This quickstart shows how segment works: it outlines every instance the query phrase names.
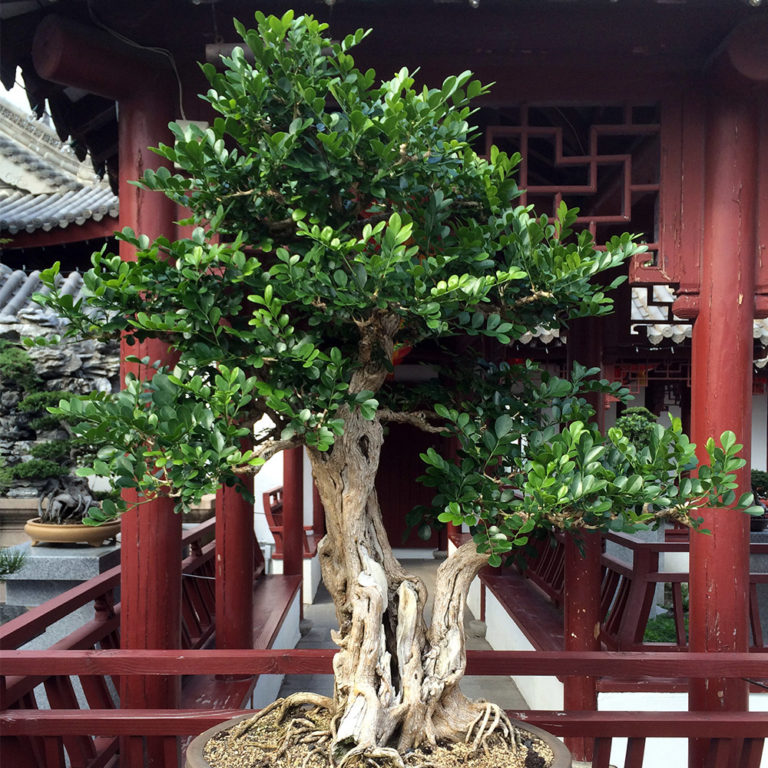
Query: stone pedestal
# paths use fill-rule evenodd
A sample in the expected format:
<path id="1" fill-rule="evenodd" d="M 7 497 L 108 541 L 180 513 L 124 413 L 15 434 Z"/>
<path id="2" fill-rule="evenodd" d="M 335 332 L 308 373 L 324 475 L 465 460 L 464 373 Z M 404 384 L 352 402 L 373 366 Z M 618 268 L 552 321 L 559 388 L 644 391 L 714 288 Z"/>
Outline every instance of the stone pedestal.
<path id="1" fill-rule="evenodd" d="M 120 563 L 120 546 L 91 547 L 86 545 L 63 546 L 59 545 L 43 545 L 36 547 L 26 544 L 16 547 L 26 552 L 26 559 L 22 568 L 17 572 L 6 577 L 6 603 L 10 605 L 30 607 L 39 605 L 86 581 L 99 575 Z M 92 603 L 73 612 L 50 626 L 46 632 L 25 647 L 32 649 L 41 649 L 49 647 L 93 618 L 94 612 Z"/>

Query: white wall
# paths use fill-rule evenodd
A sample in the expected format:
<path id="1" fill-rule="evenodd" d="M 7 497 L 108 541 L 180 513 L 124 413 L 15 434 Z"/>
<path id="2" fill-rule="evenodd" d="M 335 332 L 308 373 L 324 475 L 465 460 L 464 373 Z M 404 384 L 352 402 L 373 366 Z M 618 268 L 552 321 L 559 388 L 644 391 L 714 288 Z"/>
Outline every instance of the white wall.
<path id="1" fill-rule="evenodd" d="M 486 639 L 494 650 L 535 650 L 534 648 L 490 590 L 485 589 L 486 607 L 485 615 L 486 625 Z M 511 677 L 531 709 L 563 710 L 563 684 L 554 676 L 526 676 Z"/>
<path id="2" fill-rule="evenodd" d="M 254 479 L 254 491 L 255 503 L 254 526 L 259 543 L 274 544 L 274 539 L 269 529 L 263 509 L 262 494 L 267 491 L 282 485 L 283 481 L 283 463 L 282 454 L 278 454 L 267 461 L 259 470 Z"/>

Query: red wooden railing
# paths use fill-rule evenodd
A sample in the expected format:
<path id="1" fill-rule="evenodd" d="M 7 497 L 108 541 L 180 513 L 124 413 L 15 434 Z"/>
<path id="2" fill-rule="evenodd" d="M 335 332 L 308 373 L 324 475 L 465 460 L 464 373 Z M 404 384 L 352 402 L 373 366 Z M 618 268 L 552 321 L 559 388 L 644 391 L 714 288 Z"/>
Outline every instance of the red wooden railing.
<path id="1" fill-rule="evenodd" d="M 94 618 L 57 642 L 48 651 L 36 652 L 44 657 L 63 651 L 106 650 L 119 648 L 120 606 L 114 598 L 120 583 L 120 565 L 72 589 L 0 627 L 0 650 L 14 649 L 37 639 L 55 622 L 92 602 L 94 606 Z M 119 705 L 117 694 L 118 682 L 112 675 L 51 675 L 44 671 L 46 664 L 41 662 L 32 673 L 17 675 L 3 665 L 3 676 L 0 680 L 0 705 L 3 709 L 23 711 L 38 717 L 48 707 L 53 711 L 80 711 L 85 718 L 87 711 L 112 710 Z M 181 542 L 187 553 L 182 563 L 182 644 L 185 649 L 203 649 L 212 638 L 214 630 L 214 520 L 183 534 Z M 68 727 L 58 732 L 63 736 L 29 740 L 14 738 L 4 733 L 1 741 L 4 764 L 21 767 L 26 765 L 37 766 L 58 765 L 65 751 L 70 766 L 95 768 L 109 764 L 118 749 L 117 733 L 111 737 L 83 735 Z"/>
<path id="2" fill-rule="evenodd" d="M 688 553 L 688 541 L 660 542 L 641 542 L 628 535 L 611 533 L 604 536 L 604 540 L 613 542 L 632 552 L 632 565 L 609 554 L 602 554 L 603 578 L 601 592 L 601 641 L 608 650 L 682 650 L 687 648 L 684 618 L 682 585 L 689 581 L 688 572 L 664 572 L 659 569 L 660 553 Z M 557 606 L 562 606 L 564 591 L 564 537 L 559 534 L 552 543 L 541 544 L 538 557 L 530 558 L 522 574 Z M 642 641 L 656 596 L 656 586 L 662 583 L 670 583 L 677 643 L 649 643 Z M 768 584 L 768 573 L 750 573 L 749 614 L 752 637 L 751 648 L 758 651 L 768 650 L 761 626 L 757 588 L 759 584 Z M 751 544 L 750 553 L 768 555 L 768 544 Z"/>
<path id="3" fill-rule="evenodd" d="M 705 739 L 709 746 L 709 759 L 701 768 L 758 768 L 768 730 L 768 713 L 592 712 L 557 712 L 531 711 L 510 714 L 561 736 L 580 735 L 593 740 L 595 753 L 593 768 L 606 768 L 613 738 L 628 737 L 625 768 L 640 768 L 646 739 L 672 736 Z M 268 673 L 314 674 L 331 673 L 333 651 L 201 651 L 2 651 L 0 661 L 6 674 L 24 677 L 30 675 L 52 678 L 112 677 L 122 675 L 183 675 L 194 674 L 249 675 Z M 175 737 L 194 734 L 241 712 L 234 710 L 114 710 L 110 709 L 33 711 L 16 708 L 0 712 L 3 740 L 15 739 L 25 750 L 18 753 L 27 759 L 13 766 L 43 765 L 47 768 L 65 768 L 64 752 L 73 766 L 107 765 L 110 758 L 79 759 L 73 745 L 77 739 L 115 742 L 117 735 L 140 740 L 148 736 L 168 738 L 168 754 L 175 754 Z M 694 677 L 753 678 L 765 674 L 765 664 L 758 654 L 469 652 L 468 674 L 641 677 L 645 675 Z"/>
<path id="4" fill-rule="evenodd" d="M 94 619 L 55 645 L 57 650 L 81 648 L 85 645 L 104 648 L 118 648 L 120 606 L 115 599 L 115 592 L 120 584 L 120 566 L 117 566 L 8 622 L 0 628 L 0 649 L 5 650 L 18 648 L 43 634 L 49 626 L 79 609 L 94 603 Z M 187 553 L 182 563 L 182 644 L 184 648 L 202 648 L 207 644 L 214 630 L 213 620 L 215 563 L 215 518 L 183 533 L 182 543 Z"/>
<path id="5" fill-rule="evenodd" d="M 120 579 L 117 568 L 0 627 L 0 752 L 5 766 L 38 768 L 95 768 L 118 765 L 118 737 L 140 755 L 142 740 L 152 735 L 167 740 L 170 765 L 176 765 L 177 737 L 193 735 L 236 714 L 238 710 L 205 708 L 170 710 L 118 710 L 112 682 L 123 675 L 177 675 L 191 681 L 203 675 L 239 677 L 267 673 L 331 673 L 333 651 L 232 651 L 202 650 L 213 636 L 213 565 L 212 521 L 184 535 L 190 553 L 184 561 L 184 642 L 188 649 L 165 651 L 118 651 L 120 607 L 112 597 Z M 768 731 L 768 713 L 576 712 L 533 712 L 511 713 L 562 736 L 580 735 L 594 741 L 594 768 L 607 768 L 609 748 L 614 737 L 628 737 L 625 768 L 640 768 L 646 739 L 670 736 L 707 739 L 711 760 L 701 768 L 757 768 Z M 627 680 L 651 677 L 674 678 L 682 682 L 695 677 L 742 678 L 759 681 L 767 674 L 762 654 L 493 652 L 468 653 L 469 674 L 586 676 Z M 50 624 L 92 601 L 95 605 L 94 619 L 46 651 L 15 650 L 40 635 Z M 46 691 L 49 709 L 40 709 L 38 685 Z M 80 687 L 83 693 L 80 702 L 74 692 Z"/>
<path id="6" fill-rule="evenodd" d="M 284 559 L 284 535 L 285 531 L 283 521 L 283 486 L 279 486 L 266 491 L 262 495 L 263 510 L 271 533 L 274 539 L 274 550 L 271 556 L 275 559 Z M 302 558 L 311 560 L 317 553 L 318 537 L 314 534 L 313 526 L 303 526 L 302 535 Z"/>

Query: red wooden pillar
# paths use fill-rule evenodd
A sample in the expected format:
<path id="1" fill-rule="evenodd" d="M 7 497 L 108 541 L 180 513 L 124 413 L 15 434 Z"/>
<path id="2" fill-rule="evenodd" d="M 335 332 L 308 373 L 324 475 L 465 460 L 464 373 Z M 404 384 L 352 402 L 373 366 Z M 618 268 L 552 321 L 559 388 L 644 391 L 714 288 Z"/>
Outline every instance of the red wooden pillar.
<path id="1" fill-rule="evenodd" d="M 217 493 L 216 506 L 216 644 L 218 649 L 244 649 L 252 647 L 253 631 L 254 534 L 253 525 L 253 504 L 247 501 L 235 488 L 224 487 Z M 242 478 L 253 490 L 253 475 Z"/>
<path id="2" fill-rule="evenodd" d="M 752 330 L 755 311 L 756 219 L 758 129 L 754 102 L 719 89 L 709 97 L 704 208 L 704 233 L 698 314 L 693 327 L 692 354 L 692 437 L 699 447 L 699 459 L 706 459 L 703 446 L 709 436 L 718 437 L 725 430 L 733 430 L 744 447 L 745 468 L 738 473 L 740 487 L 745 491 L 749 489 L 753 339 Z M 748 651 L 749 524 L 747 516 L 731 510 L 703 510 L 704 525 L 713 535 L 692 535 L 690 547 L 690 649 L 697 652 Z M 690 710 L 738 711 L 748 709 L 748 684 L 740 680 L 691 680 L 689 699 Z M 704 764 L 703 744 L 692 743 L 689 763 L 692 767 Z"/>
<path id="3" fill-rule="evenodd" d="M 171 499 L 163 497 L 142 504 L 124 515 L 122 520 L 121 649 L 179 649 L 181 642 L 181 514 L 175 514 Z M 120 151 L 120 226 L 132 226 L 138 232 L 153 237 L 173 234 L 176 205 L 161 194 L 144 192 L 127 183 L 129 179 L 140 178 L 146 168 L 159 166 L 158 157 L 146 149 L 167 138 L 167 124 L 172 118 L 172 92 L 150 81 L 139 96 L 120 99 L 119 145 Z M 180 677 L 150 677 L 127 676 L 121 679 L 121 706 L 125 708 L 174 708 L 180 705 Z M 172 359 L 165 345 L 156 339 L 129 346 L 124 339 L 121 343 L 121 378 L 130 372 L 143 379 L 151 378 L 153 370 L 124 361 L 129 354 L 169 363 Z M 121 754 L 121 765 L 165 766 L 175 749 L 167 740 L 147 738 L 145 758 L 138 754 Z M 119 255 L 125 260 L 136 258 L 131 248 L 121 242 Z M 126 494 L 127 501 L 138 501 L 136 494 Z"/>
<path id="4" fill-rule="evenodd" d="M 283 572 L 287 575 L 302 575 L 303 563 L 303 448 L 299 447 L 284 451 L 283 486 Z"/>
<path id="5" fill-rule="evenodd" d="M 39 25 L 33 45 L 33 57 L 38 74 L 45 79 L 80 88 L 119 102 L 120 224 L 148 236 L 173 235 L 176 206 L 163 195 L 144 192 L 127 181 L 140 178 L 146 168 L 157 168 L 162 160 L 146 148 L 168 139 L 168 122 L 173 119 L 174 86 L 164 57 L 123 44 L 98 30 L 51 15 Z M 173 503 L 165 497 L 146 502 L 122 516 L 121 648 L 148 649 L 179 648 L 181 637 L 181 516 L 173 513 Z M 120 696 L 122 708 L 173 708 L 179 705 L 180 683 L 179 677 L 147 676 L 126 676 L 121 679 Z M 132 768 L 177 764 L 178 754 L 177 739 L 149 738 L 144 751 L 140 739 L 121 739 L 121 765 Z M 170 358 L 164 345 L 155 341 L 130 346 L 121 342 L 121 377 L 130 370 L 142 378 L 148 372 L 125 364 L 125 356 L 132 355 L 166 361 Z M 136 258 L 131 249 L 121 242 L 120 255 L 125 260 Z M 128 501 L 136 501 L 136 494 L 125 494 Z"/>
<path id="6" fill-rule="evenodd" d="M 564 610 L 564 642 L 566 651 L 596 651 L 600 649 L 599 641 L 601 572 L 601 536 L 593 533 L 579 532 L 567 536 L 565 547 Z M 587 367 L 602 367 L 602 321 L 598 318 L 586 318 L 571 323 L 568 332 L 568 357 L 569 369 L 575 361 Z M 597 710 L 597 694 L 595 677 L 565 677 L 564 686 L 564 710 Z M 591 760 L 592 740 L 581 737 L 570 737 L 565 741 L 576 760 Z M 593 393 L 588 399 L 595 410 L 595 420 L 600 428 L 604 429 L 604 398 Z"/>

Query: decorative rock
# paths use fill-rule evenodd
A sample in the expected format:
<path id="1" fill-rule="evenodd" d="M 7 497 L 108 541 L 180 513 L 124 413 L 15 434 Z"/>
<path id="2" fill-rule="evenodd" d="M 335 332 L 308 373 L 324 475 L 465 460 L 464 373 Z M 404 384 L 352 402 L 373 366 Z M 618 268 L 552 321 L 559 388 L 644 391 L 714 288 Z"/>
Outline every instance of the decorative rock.
<path id="1" fill-rule="evenodd" d="M 0 395 L 0 407 L 7 412 L 9 412 L 17 406 L 21 398 L 19 392 L 11 390 L 4 390 Z"/>
<path id="2" fill-rule="evenodd" d="M 119 388 L 119 344 L 117 340 L 106 342 L 92 340 L 68 341 L 53 345 L 28 348 L 28 354 L 34 362 L 36 374 L 43 380 L 45 389 L 49 391 L 61 390 L 78 394 L 87 394 L 94 391 L 111 392 Z M 3 380 L 0 384 L 0 458 L 6 467 L 31 459 L 30 448 L 36 442 L 67 439 L 68 435 L 65 430 L 48 428 L 38 433 L 29 425 L 33 415 L 18 410 L 18 404 L 24 395 L 15 381 Z M 16 341 L 28 337 L 50 337 L 53 331 L 60 330 L 61 320 L 47 310 L 39 310 L 34 307 L 27 307 L 16 318 L 4 315 L 0 324 L 0 338 Z M 32 498 L 38 495 L 39 484 L 26 482 L 8 491 L 6 495 L 12 498 Z"/>
<path id="3" fill-rule="evenodd" d="M 81 368 L 83 362 L 71 345 L 57 345 L 50 347 L 34 347 L 28 351 L 35 364 L 36 370 L 41 377 L 45 379 L 72 373 Z"/>
<path id="4" fill-rule="evenodd" d="M 9 498 L 17 498 L 22 499 L 37 498 L 39 494 L 42 484 L 42 480 L 39 483 L 26 485 L 16 485 L 8 489 L 6 496 Z"/>
<path id="5" fill-rule="evenodd" d="M 38 431 L 37 436 L 37 442 L 42 442 L 61 441 L 69 439 L 69 433 L 63 429 L 55 429 L 53 430 Z"/>

